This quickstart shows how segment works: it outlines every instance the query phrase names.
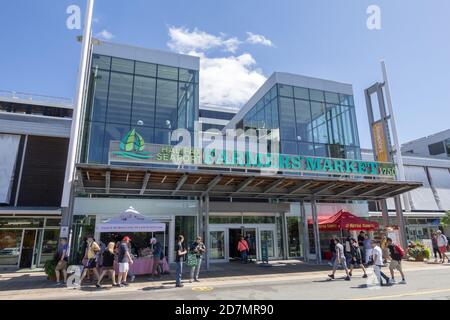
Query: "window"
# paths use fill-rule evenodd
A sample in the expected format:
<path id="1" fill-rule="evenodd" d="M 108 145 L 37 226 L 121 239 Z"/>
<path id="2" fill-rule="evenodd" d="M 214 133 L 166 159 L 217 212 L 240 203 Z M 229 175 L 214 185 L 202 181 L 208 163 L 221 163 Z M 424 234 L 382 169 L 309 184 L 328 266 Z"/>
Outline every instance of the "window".
<path id="1" fill-rule="evenodd" d="M 105 134 L 103 146 L 103 163 L 107 163 L 108 161 L 110 141 L 120 141 L 131 129 L 130 125 L 114 124 L 106 124 L 105 130 Z"/>
<path id="2" fill-rule="evenodd" d="M 442 141 L 440 142 L 428 145 L 428 147 L 430 155 L 438 155 L 442 154 L 446 152 L 446 149 L 444 144 Z"/>
<path id="3" fill-rule="evenodd" d="M 313 136 L 314 142 L 323 143 L 328 143 L 328 129 L 326 119 L 326 113 L 325 104 L 316 102 L 311 102 L 311 112 L 313 131 Z"/>
<path id="4" fill-rule="evenodd" d="M 329 155 L 328 149 L 327 145 L 321 144 L 314 144 L 315 152 L 315 156 L 318 157 L 328 157 Z"/>
<path id="5" fill-rule="evenodd" d="M 89 144 L 87 152 L 87 159 L 86 159 L 88 163 L 102 163 L 103 161 L 104 135 L 105 124 L 97 122 L 87 122 L 87 127 L 86 132 L 89 136 Z"/>
<path id="6" fill-rule="evenodd" d="M 297 139 L 298 141 L 313 142 L 311 113 L 309 101 L 301 100 L 295 100 L 295 113 L 296 117 Z"/>
<path id="7" fill-rule="evenodd" d="M 446 150 L 447 155 L 450 156 L 450 139 L 446 139 L 444 142 Z"/>
<path id="8" fill-rule="evenodd" d="M 305 143 L 299 142 L 298 145 L 298 153 L 299 155 L 310 156 L 314 156 L 314 145 L 311 143 Z"/>
<path id="9" fill-rule="evenodd" d="M 161 78 L 173 80 L 178 80 L 178 68 L 166 66 L 159 65 L 158 68 L 158 78 Z"/>
<path id="10" fill-rule="evenodd" d="M 280 110 L 279 115 L 280 119 L 281 137 L 282 140 L 290 140 L 294 141 L 298 138 L 296 136 L 294 102 L 294 100 L 290 98 L 280 98 Z"/>
<path id="11" fill-rule="evenodd" d="M 227 120 L 231 120 L 236 114 L 237 113 L 227 112 L 217 111 L 202 109 L 199 110 L 199 115 L 200 117 L 216 119 Z"/>
<path id="12" fill-rule="evenodd" d="M 177 82 L 173 81 L 164 80 L 158 79 L 157 82 L 156 110 L 155 125 L 157 127 L 170 129 L 174 129 L 177 124 L 177 99 L 178 93 Z"/>
<path id="13" fill-rule="evenodd" d="M 309 90 L 305 88 L 295 87 L 294 88 L 294 97 L 296 98 L 308 100 L 310 99 L 309 94 Z"/>
<path id="14" fill-rule="evenodd" d="M 315 101 L 324 102 L 324 92 L 319 90 L 310 89 L 310 99 Z"/>
<path id="15" fill-rule="evenodd" d="M 155 129 L 154 143 L 159 144 L 170 145 L 171 130 L 165 129 Z"/>
<path id="16" fill-rule="evenodd" d="M 329 92 L 325 92 L 325 99 L 327 103 L 335 104 L 339 104 L 340 102 L 339 95 L 336 93 Z"/>
<path id="17" fill-rule="evenodd" d="M 97 68 L 101 69 L 108 70 L 110 69 L 111 59 L 111 57 L 95 54 L 92 57 L 92 67 L 93 69 Z"/>
<path id="18" fill-rule="evenodd" d="M 99 71 L 93 71 L 92 76 L 93 81 L 91 89 L 92 93 L 91 92 L 92 99 L 90 105 L 90 114 L 89 118 L 93 121 L 100 121 L 104 122 L 106 119 L 106 114 L 108 97 L 109 77 L 109 71 L 97 70 Z"/>
<path id="19" fill-rule="evenodd" d="M 135 74 L 140 75 L 154 77 L 156 77 L 156 73 L 157 67 L 155 64 L 147 63 L 136 61 L 135 66 Z"/>
<path id="20" fill-rule="evenodd" d="M 156 87 L 156 81 L 154 78 L 150 78 L 138 76 L 135 76 L 134 85 L 133 95 L 132 118 L 131 124 L 134 126 L 138 125 L 141 126 L 154 126 L 155 101 Z"/>
<path id="21" fill-rule="evenodd" d="M 111 123 L 126 124 L 130 125 L 131 111 L 131 106 L 133 83 L 133 77 L 134 76 L 120 73 L 112 72 L 111 74 L 108 105 L 107 112 L 107 122 Z"/>
<path id="22" fill-rule="evenodd" d="M 297 144 L 296 142 L 284 141 L 285 142 L 281 142 L 281 151 L 283 154 L 292 155 L 297 155 L 298 153 Z"/>
<path id="23" fill-rule="evenodd" d="M 132 60 L 118 58 L 114 58 L 114 56 L 111 61 L 111 71 L 115 71 L 127 73 L 133 73 L 134 71 L 134 61 Z"/>
<path id="24" fill-rule="evenodd" d="M 282 96 L 289 97 L 293 97 L 293 87 L 291 86 L 279 84 L 278 86 L 279 88 L 279 95 Z"/>
<path id="25" fill-rule="evenodd" d="M 179 80 L 181 81 L 190 82 L 194 82 L 195 80 L 196 71 L 192 70 L 189 70 L 180 68 L 179 71 Z"/>

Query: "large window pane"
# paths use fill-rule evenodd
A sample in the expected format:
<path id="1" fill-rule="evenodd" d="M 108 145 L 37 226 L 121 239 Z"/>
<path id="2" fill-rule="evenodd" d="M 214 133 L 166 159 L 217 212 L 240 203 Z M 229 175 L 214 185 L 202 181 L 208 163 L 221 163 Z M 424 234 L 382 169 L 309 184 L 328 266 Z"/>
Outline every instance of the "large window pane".
<path id="1" fill-rule="evenodd" d="M 310 99 L 315 101 L 324 102 L 324 92 L 319 90 L 311 89 L 310 90 Z"/>
<path id="2" fill-rule="evenodd" d="M 184 236 L 184 243 L 185 245 L 189 245 L 194 242 L 196 236 L 196 217 L 194 216 L 176 216 L 175 219 L 175 238 L 177 238 L 179 234 Z"/>
<path id="3" fill-rule="evenodd" d="M 156 104 L 156 108 L 155 127 L 165 128 L 170 129 L 175 129 L 177 122 L 177 97 L 178 93 L 177 82 L 173 81 L 164 80 L 158 79 L 157 82 Z"/>
<path id="4" fill-rule="evenodd" d="M 289 257 L 300 257 L 302 256 L 301 247 L 301 239 L 299 227 L 299 217 L 294 217 L 288 216 L 290 217 L 286 217 L 287 221 L 288 239 L 288 251 Z"/>
<path id="5" fill-rule="evenodd" d="M 329 92 L 325 92 L 325 99 L 327 103 L 338 104 L 339 104 L 339 95 L 336 93 Z"/>
<path id="6" fill-rule="evenodd" d="M 190 82 L 194 82 L 195 78 L 196 71 L 192 70 L 189 70 L 180 68 L 179 71 L 179 80 L 181 81 Z"/>
<path id="7" fill-rule="evenodd" d="M 115 71 L 129 73 L 133 73 L 134 71 L 134 61 L 132 60 L 118 58 L 114 58 L 113 56 L 111 63 L 111 71 Z"/>
<path id="8" fill-rule="evenodd" d="M 313 142 L 312 123 L 310 105 L 309 101 L 301 100 L 295 100 L 296 127 L 297 129 L 297 139 L 300 141 L 309 142 Z"/>
<path id="9" fill-rule="evenodd" d="M 194 113 L 194 90 L 195 88 L 193 83 L 184 83 L 180 82 L 179 85 L 178 110 L 178 128 L 185 128 L 187 127 L 191 129 L 193 128 L 193 123 L 195 114 Z"/>
<path id="10" fill-rule="evenodd" d="M 316 102 L 311 102 L 311 111 L 313 131 L 313 136 L 314 142 L 324 143 L 328 143 L 328 130 L 326 120 L 326 109 L 324 104 Z"/>
<path id="11" fill-rule="evenodd" d="M 153 78 L 148 78 L 139 76 L 135 76 L 134 85 L 133 97 L 132 118 L 132 126 L 149 126 L 153 127 L 154 125 L 155 99 L 156 89 L 156 80 Z"/>
<path id="12" fill-rule="evenodd" d="M 279 84 L 278 86 L 279 88 L 279 92 L 280 96 L 291 97 L 293 97 L 293 87 L 291 86 Z"/>
<path id="13" fill-rule="evenodd" d="M 22 234 L 22 230 L 0 230 L 0 265 L 14 266 L 18 264 L 19 257 L 20 253 L 21 240 Z"/>
<path id="14" fill-rule="evenodd" d="M 131 104 L 132 96 L 133 76 L 131 75 L 124 74 L 112 72 L 111 75 L 108 105 L 106 121 L 110 123 L 126 124 L 130 124 L 131 116 Z"/>
<path id="15" fill-rule="evenodd" d="M 58 245 L 59 234 L 59 230 L 57 229 L 55 230 L 45 230 L 44 232 L 44 236 L 42 246 L 41 254 L 40 267 L 43 267 L 46 261 L 53 259 L 53 257 L 57 251 Z"/>
<path id="16" fill-rule="evenodd" d="M 294 155 L 298 155 L 297 143 L 296 142 L 284 141 L 281 144 L 281 149 L 282 154 Z"/>
<path id="17" fill-rule="evenodd" d="M 224 240 L 224 231 L 210 231 L 210 246 L 209 244 L 210 250 L 210 258 L 213 259 L 225 259 Z"/>
<path id="18" fill-rule="evenodd" d="M 96 68 L 108 70 L 110 69 L 111 59 L 111 57 L 95 54 L 93 54 L 92 59 L 92 68 L 94 69 Z"/>
<path id="19" fill-rule="evenodd" d="M 314 147 L 312 143 L 305 143 L 299 142 L 298 145 L 298 153 L 299 155 L 310 156 L 314 156 Z"/>
<path id="20" fill-rule="evenodd" d="M 90 114 L 89 118 L 93 121 L 99 121 L 104 122 L 106 118 L 107 103 L 108 97 L 109 76 L 109 72 L 101 70 L 95 71 L 94 69 L 92 76 L 93 81 L 91 89 L 91 93 L 92 99 L 90 107 Z"/>
<path id="21" fill-rule="evenodd" d="M 285 98 L 279 97 L 280 105 L 280 113 L 279 111 L 280 122 L 281 140 L 297 140 L 296 134 L 295 121 L 294 100 L 290 98 Z"/>
<path id="22" fill-rule="evenodd" d="M 275 99 L 273 100 L 272 100 L 270 105 L 272 110 L 272 128 L 275 129 L 279 128 L 279 118 L 278 105 L 278 101 L 279 100 Z"/>
<path id="23" fill-rule="evenodd" d="M 136 61 L 135 64 L 135 74 L 140 75 L 154 77 L 156 77 L 156 73 L 157 67 L 155 64 L 148 63 Z"/>
<path id="24" fill-rule="evenodd" d="M 108 162 L 108 156 L 110 141 L 119 141 L 123 139 L 126 134 L 131 130 L 130 125 L 111 124 L 107 124 L 105 128 L 105 135 L 103 151 L 103 162 L 106 163 Z"/>
<path id="25" fill-rule="evenodd" d="M 162 144 L 169 145 L 171 144 L 170 141 L 171 130 L 165 129 L 157 129 L 159 128 L 155 129 L 155 133 L 154 140 L 156 144 Z"/>
<path id="26" fill-rule="evenodd" d="M 104 140 L 104 136 L 105 124 L 97 122 L 88 122 L 87 134 L 89 134 L 89 143 L 87 153 L 87 163 L 106 163 L 107 159 L 103 160 Z"/>
<path id="27" fill-rule="evenodd" d="M 328 146 L 324 144 L 316 144 L 314 145 L 315 149 L 315 156 L 318 157 L 329 157 Z"/>
<path id="28" fill-rule="evenodd" d="M 294 87 L 294 97 L 297 98 L 308 100 L 309 100 L 309 90 L 306 88 Z"/>
<path id="29" fill-rule="evenodd" d="M 173 80 L 178 80 L 178 68 L 166 66 L 158 65 L 158 77 L 161 78 Z"/>

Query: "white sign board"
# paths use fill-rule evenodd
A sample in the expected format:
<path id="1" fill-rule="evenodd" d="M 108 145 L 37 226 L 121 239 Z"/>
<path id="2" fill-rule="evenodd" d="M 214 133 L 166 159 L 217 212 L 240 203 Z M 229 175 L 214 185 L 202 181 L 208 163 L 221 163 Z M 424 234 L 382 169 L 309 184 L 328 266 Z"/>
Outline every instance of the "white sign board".
<path id="1" fill-rule="evenodd" d="M 96 226 L 96 232 L 102 233 L 109 232 L 164 232 L 166 228 L 166 225 L 162 223 L 145 223 L 140 224 L 122 223 L 103 223 Z"/>
<path id="2" fill-rule="evenodd" d="M 65 238 L 67 239 L 69 235 L 69 227 L 65 226 L 62 226 L 60 232 L 60 238 Z"/>

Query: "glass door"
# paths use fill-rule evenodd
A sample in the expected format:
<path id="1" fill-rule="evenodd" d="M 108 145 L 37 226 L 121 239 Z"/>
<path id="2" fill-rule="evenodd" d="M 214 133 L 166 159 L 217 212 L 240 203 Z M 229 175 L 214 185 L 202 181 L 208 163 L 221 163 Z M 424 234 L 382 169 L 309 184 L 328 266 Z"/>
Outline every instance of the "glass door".
<path id="1" fill-rule="evenodd" d="M 209 232 L 209 255 L 211 260 L 225 260 L 226 258 L 226 252 L 225 247 L 226 249 L 225 234 L 225 230 L 215 230 Z"/>
<path id="2" fill-rule="evenodd" d="M 32 264 L 31 268 L 36 268 L 38 265 L 39 267 L 39 260 L 41 255 L 41 251 L 43 238 L 43 231 L 42 229 L 38 229 L 36 233 L 34 250 L 33 255 Z"/>
<path id="3" fill-rule="evenodd" d="M 23 234 L 22 249 L 21 248 L 20 262 L 19 267 L 22 268 L 31 268 L 33 263 L 33 254 L 34 252 L 36 235 L 37 231 L 34 229 L 25 229 Z"/>
<path id="4" fill-rule="evenodd" d="M 255 259 L 256 261 L 257 257 L 256 237 L 256 228 L 244 228 L 243 235 L 249 246 L 249 253 L 248 257 L 250 260 Z"/>
<path id="5" fill-rule="evenodd" d="M 275 257 L 275 245 L 274 230 L 260 230 L 259 239 L 260 259 L 263 260 L 267 257 L 267 258 L 271 258 Z"/>

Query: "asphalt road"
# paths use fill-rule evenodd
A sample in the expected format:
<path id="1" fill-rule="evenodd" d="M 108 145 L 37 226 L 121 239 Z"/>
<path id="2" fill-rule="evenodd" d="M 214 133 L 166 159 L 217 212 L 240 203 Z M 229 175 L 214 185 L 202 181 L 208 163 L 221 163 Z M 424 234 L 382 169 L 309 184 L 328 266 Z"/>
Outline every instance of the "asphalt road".
<path id="1" fill-rule="evenodd" d="M 174 288 L 172 283 L 165 283 L 161 286 L 156 288 L 151 286 L 129 291 L 118 288 L 112 289 L 108 286 L 103 289 L 89 291 L 89 295 L 77 295 L 75 289 L 73 295 L 69 292 L 61 298 L 70 299 L 119 299 L 134 300 L 149 299 L 176 300 L 183 299 L 206 300 L 213 299 L 217 300 L 228 299 L 234 300 L 246 299 L 269 300 L 276 299 L 297 300 L 320 299 L 347 299 L 351 300 L 366 299 L 372 300 L 385 299 L 399 300 L 412 299 L 429 299 L 450 300 L 450 265 L 444 268 L 429 270 L 411 271 L 406 273 L 407 284 L 396 284 L 390 287 L 380 287 L 371 283 L 373 276 L 369 276 L 369 280 L 363 279 L 360 274 L 354 276 L 350 282 L 343 280 L 343 271 L 337 271 L 336 280 L 331 281 L 327 279 L 327 273 L 306 279 L 299 279 L 291 280 L 285 277 L 283 280 L 245 283 L 216 283 L 202 282 L 194 284 L 187 284 L 182 288 Z M 388 269 L 384 267 L 384 273 L 389 274 Z"/>

